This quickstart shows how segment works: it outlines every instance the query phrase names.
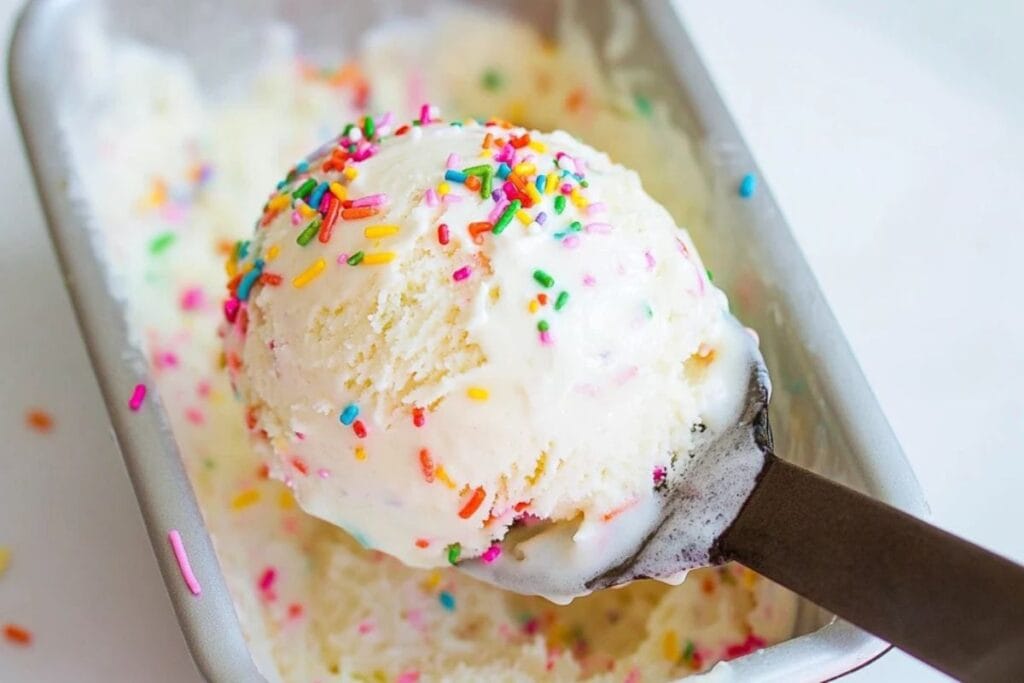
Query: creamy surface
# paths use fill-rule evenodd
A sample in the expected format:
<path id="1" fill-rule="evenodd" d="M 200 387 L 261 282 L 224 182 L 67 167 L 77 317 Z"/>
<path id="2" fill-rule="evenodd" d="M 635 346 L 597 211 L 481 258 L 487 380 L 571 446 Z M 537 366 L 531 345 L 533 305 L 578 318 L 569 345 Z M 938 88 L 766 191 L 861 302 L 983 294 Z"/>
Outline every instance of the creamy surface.
<path id="1" fill-rule="evenodd" d="M 596 66 L 593 48 L 569 32 L 550 50 L 528 28 L 497 20 L 467 26 L 465 16 L 441 19 L 430 34 L 409 30 L 401 42 L 368 35 L 356 61 L 315 68 L 297 60 L 285 33 L 270 31 L 253 77 L 214 97 L 199 90 L 197 74 L 175 57 L 128 45 L 106 45 L 85 34 L 80 45 L 82 81 L 69 73 L 69 86 L 88 89 L 93 106 L 66 112 L 69 154 L 79 174 L 73 183 L 92 216 L 97 247 L 110 264 L 112 288 L 122 297 L 188 469 L 256 661 L 270 681 L 508 681 L 555 680 L 660 681 L 692 673 L 790 636 L 796 604 L 792 595 L 738 565 L 694 572 L 678 588 L 645 582 L 583 598 L 566 607 L 499 591 L 450 569 L 416 570 L 363 547 L 351 536 L 302 512 L 289 488 L 272 479 L 248 440 L 243 407 L 233 399 L 218 340 L 225 259 L 251 232 L 251 221 L 281 172 L 370 106 L 375 111 L 394 110 L 407 119 L 428 98 L 454 117 L 489 112 L 545 129 L 560 125 L 608 150 L 614 160 L 641 170 L 647 190 L 668 207 L 679 225 L 698 219 L 704 196 L 686 138 L 667 124 L 657 104 L 637 108 L 623 78 L 607 79 Z M 465 69 L 464 49 L 479 46 L 489 58 L 475 70 Z M 502 39 L 530 57 L 525 68 L 508 51 L 483 49 Z"/>

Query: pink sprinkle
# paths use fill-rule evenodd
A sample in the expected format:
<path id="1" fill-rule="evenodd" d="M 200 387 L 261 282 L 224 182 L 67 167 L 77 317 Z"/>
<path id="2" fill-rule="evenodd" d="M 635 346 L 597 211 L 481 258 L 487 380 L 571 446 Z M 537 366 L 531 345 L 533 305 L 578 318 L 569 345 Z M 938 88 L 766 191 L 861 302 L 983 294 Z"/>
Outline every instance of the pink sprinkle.
<path id="1" fill-rule="evenodd" d="M 600 213 L 603 213 L 607 211 L 607 205 L 603 202 L 595 202 L 587 206 L 586 213 L 589 217 L 590 216 Z"/>
<path id="2" fill-rule="evenodd" d="M 330 470 L 323 468 L 317 469 L 317 474 L 320 478 L 325 479 L 330 478 L 331 474 Z"/>
<path id="3" fill-rule="evenodd" d="M 374 621 L 366 620 L 359 623 L 357 627 L 358 633 L 364 635 L 371 633 L 375 627 Z"/>
<path id="4" fill-rule="evenodd" d="M 459 155 L 454 152 L 449 154 L 446 161 L 446 169 L 456 169 L 460 164 L 460 159 Z"/>
<path id="5" fill-rule="evenodd" d="M 676 241 L 679 252 L 685 257 L 689 259 L 690 256 L 689 251 L 684 241 L 677 237 Z"/>
<path id="6" fill-rule="evenodd" d="M 193 407 L 188 407 L 185 412 L 186 419 L 191 423 L 199 426 L 205 422 L 205 416 L 203 412 L 197 408 Z"/>
<path id="7" fill-rule="evenodd" d="M 133 411 L 137 411 L 141 408 L 147 392 L 146 386 L 140 383 L 135 386 L 128 403 L 129 408 Z"/>
<path id="8" fill-rule="evenodd" d="M 387 111 L 381 116 L 377 119 L 376 124 L 377 129 L 390 125 L 393 121 L 394 115 L 392 111 Z"/>
<path id="9" fill-rule="evenodd" d="M 656 265 L 656 261 L 654 255 L 649 251 L 645 251 L 645 258 L 647 266 L 647 270 L 653 270 Z"/>
<path id="10" fill-rule="evenodd" d="M 416 683 L 419 681 L 420 675 L 419 671 L 415 670 L 412 670 L 401 673 L 396 679 L 396 683 Z"/>
<path id="11" fill-rule="evenodd" d="M 570 249 L 575 249 L 579 245 L 580 241 L 578 235 L 569 235 L 562 240 L 563 246 Z"/>
<path id="12" fill-rule="evenodd" d="M 660 484 L 666 478 L 667 474 L 667 468 L 664 466 L 656 466 L 653 471 L 653 481 L 655 485 Z"/>
<path id="13" fill-rule="evenodd" d="M 583 176 L 586 174 L 586 166 L 584 161 L 578 157 L 573 157 L 574 166 L 578 175 Z"/>
<path id="14" fill-rule="evenodd" d="M 156 366 L 160 369 L 171 367 L 176 367 L 178 364 L 178 357 L 172 352 L 164 352 L 156 355 L 155 362 Z"/>
<path id="15" fill-rule="evenodd" d="M 571 195 L 573 187 L 570 183 L 563 183 L 560 187 L 560 191 L 565 195 Z"/>
<path id="16" fill-rule="evenodd" d="M 426 190 L 425 197 L 425 201 L 428 207 L 436 207 L 438 204 L 438 195 L 434 189 L 431 188 Z"/>
<path id="17" fill-rule="evenodd" d="M 488 216 L 488 222 L 494 224 L 503 213 L 509 203 L 507 199 L 501 198 L 492 209 Z"/>
<path id="18" fill-rule="evenodd" d="M 589 286 L 587 287 L 596 286 L 597 282 L 596 278 L 590 274 L 585 274 L 583 278 L 583 282 L 584 286 Z"/>
<path id="19" fill-rule="evenodd" d="M 333 195 L 329 192 L 325 192 L 322 197 L 320 202 L 318 206 L 318 211 L 322 214 L 326 215 L 328 209 L 332 200 Z"/>
<path id="20" fill-rule="evenodd" d="M 180 534 L 176 529 L 171 529 L 168 534 L 168 538 L 174 555 L 185 583 L 193 595 L 199 596 L 202 591 L 200 584 L 193 572 Z"/>
<path id="21" fill-rule="evenodd" d="M 182 294 L 180 300 L 180 305 L 183 310 L 188 311 L 193 311 L 202 307 L 204 302 L 204 294 L 202 289 L 198 287 L 188 287 Z"/>
<path id="22" fill-rule="evenodd" d="M 423 630 L 425 623 L 424 625 L 422 610 L 416 609 L 407 611 L 405 618 L 413 627 L 419 630 Z"/>
<path id="23" fill-rule="evenodd" d="M 509 200 L 517 198 L 519 194 L 518 188 L 510 181 L 506 181 L 503 185 L 502 188 L 506 196 Z"/>
<path id="24" fill-rule="evenodd" d="M 240 307 L 240 301 L 236 297 L 232 297 L 224 301 L 223 308 L 225 318 L 229 324 L 233 324 L 236 320 Z"/>
<path id="25" fill-rule="evenodd" d="M 550 331 L 545 330 L 545 331 L 540 332 L 540 340 L 543 345 L 552 345 L 553 341 L 550 334 Z"/>
<path id="26" fill-rule="evenodd" d="M 637 366 L 630 366 L 617 375 L 614 380 L 617 385 L 623 385 L 637 376 L 639 371 Z"/>
<path id="27" fill-rule="evenodd" d="M 444 195 L 442 202 L 447 203 L 458 203 L 463 201 L 462 197 L 451 193 Z"/>
<path id="28" fill-rule="evenodd" d="M 301 221 L 301 215 L 297 210 L 292 212 L 291 217 L 291 224 L 294 226 L 298 226 Z"/>
<path id="29" fill-rule="evenodd" d="M 425 103 L 421 106 L 420 111 L 420 124 L 428 124 L 431 120 L 431 109 L 430 105 Z"/>
<path id="30" fill-rule="evenodd" d="M 209 382 L 205 380 L 201 380 L 201 381 L 197 383 L 196 390 L 197 394 L 201 397 L 205 398 L 209 396 L 211 392 L 211 386 Z"/>
<path id="31" fill-rule="evenodd" d="M 599 223 L 591 223 L 585 226 L 584 230 L 589 234 L 607 234 L 611 232 L 612 228 L 611 224 L 598 222 Z"/>
<path id="32" fill-rule="evenodd" d="M 637 667 L 633 667 L 629 672 L 623 682 L 624 683 L 641 683 L 641 676 L 640 671 Z"/>
<path id="33" fill-rule="evenodd" d="M 348 257 L 349 259 L 349 253 L 343 252 L 337 256 L 336 261 L 337 264 L 340 265 L 346 264 Z"/>
<path id="34" fill-rule="evenodd" d="M 269 566 L 263 573 L 259 581 L 259 586 L 260 590 L 265 591 L 269 590 L 272 586 L 276 578 L 277 574 L 275 569 Z"/>
<path id="35" fill-rule="evenodd" d="M 501 546 L 498 544 L 493 544 L 479 557 L 485 564 L 489 564 L 495 561 L 501 554 Z"/>
<path id="36" fill-rule="evenodd" d="M 364 207 L 370 207 L 379 206 L 387 202 L 387 195 L 382 193 L 365 196 L 354 200 L 350 203 L 353 208 Z"/>
<path id="37" fill-rule="evenodd" d="M 453 272 L 452 276 L 453 280 L 457 281 L 461 281 L 467 279 L 470 275 L 472 271 L 469 266 L 463 266 Z"/>

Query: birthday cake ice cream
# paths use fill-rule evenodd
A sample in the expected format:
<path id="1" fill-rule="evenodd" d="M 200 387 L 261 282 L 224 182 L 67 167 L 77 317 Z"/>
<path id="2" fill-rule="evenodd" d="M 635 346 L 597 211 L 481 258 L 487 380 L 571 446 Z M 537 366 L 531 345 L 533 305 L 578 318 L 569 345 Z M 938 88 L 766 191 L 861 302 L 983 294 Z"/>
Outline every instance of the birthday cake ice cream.
<path id="1" fill-rule="evenodd" d="M 368 116 L 291 171 L 268 200 L 252 237 L 228 267 L 234 273 L 225 339 L 228 364 L 257 441 L 272 451 L 272 475 L 289 484 L 302 508 L 411 566 L 431 567 L 473 556 L 493 558 L 508 527 L 518 518 L 581 519 L 595 530 L 652 497 L 657 484 L 686 470 L 694 431 L 719 404 L 734 401 L 738 389 L 705 369 L 724 338 L 725 296 L 711 284 L 688 236 L 643 189 L 638 176 L 563 132 L 547 134 L 499 123 L 434 121 L 426 110 L 413 125 L 379 127 Z"/>

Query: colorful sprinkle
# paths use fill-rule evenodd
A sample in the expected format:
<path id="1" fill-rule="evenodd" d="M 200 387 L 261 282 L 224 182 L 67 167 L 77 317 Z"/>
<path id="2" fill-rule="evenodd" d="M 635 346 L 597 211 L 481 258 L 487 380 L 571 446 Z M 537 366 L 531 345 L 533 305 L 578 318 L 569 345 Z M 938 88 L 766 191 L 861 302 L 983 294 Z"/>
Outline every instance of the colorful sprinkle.
<path id="1" fill-rule="evenodd" d="M 261 496 L 259 491 L 255 489 L 248 489 L 241 492 L 234 497 L 231 502 L 231 508 L 235 510 L 240 510 L 251 506 L 259 502 Z"/>
<path id="2" fill-rule="evenodd" d="M 293 199 L 302 199 L 309 195 L 317 186 L 317 181 L 313 178 L 307 178 L 292 194 Z"/>
<path id="3" fill-rule="evenodd" d="M 363 251 L 358 251 L 346 259 L 346 263 L 350 266 L 356 266 L 360 264 L 363 260 L 365 256 Z"/>
<path id="4" fill-rule="evenodd" d="M 444 610 L 451 612 L 455 611 L 456 603 L 454 596 L 448 591 L 440 591 L 438 595 L 438 600 Z"/>
<path id="5" fill-rule="evenodd" d="M 485 490 L 481 487 L 477 487 L 473 492 L 471 496 L 458 512 L 459 517 L 463 519 L 468 519 L 477 511 L 484 500 L 486 495 Z"/>
<path id="6" fill-rule="evenodd" d="M 542 270 L 537 269 L 533 273 L 533 278 L 537 283 L 546 288 L 550 288 L 555 282 L 554 278 Z"/>
<path id="7" fill-rule="evenodd" d="M 33 639 L 32 633 L 28 630 L 18 625 L 9 623 L 4 626 L 3 631 L 5 639 L 10 643 L 21 646 L 27 646 L 31 644 Z"/>
<path id="8" fill-rule="evenodd" d="M 465 182 L 467 175 L 461 171 L 452 168 L 447 170 L 444 175 L 445 181 L 455 182 L 461 184 Z"/>
<path id="9" fill-rule="evenodd" d="M 293 286 L 297 288 L 303 288 L 315 279 L 322 273 L 326 266 L 325 259 L 319 258 L 305 270 L 293 279 Z"/>
<path id="10" fill-rule="evenodd" d="M 365 425 L 362 421 L 357 419 L 352 424 L 353 431 L 357 437 L 361 439 L 366 438 L 368 432 Z"/>
<path id="11" fill-rule="evenodd" d="M 39 433 L 49 433 L 54 428 L 54 418 L 47 412 L 40 409 L 31 409 L 26 413 L 25 422 L 28 428 Z"/>
<path id="12" fill-rule="evenodd" d="M 399 225 L 389 224 L 370 225 L 364 229 L 364 237 L 371 239 L 377 239 L 392 236 L 398 234 L 400 230 Z"/>
<path id="13" fill-rule="evenodd" d="M 174 243 L 176 236 L 173 232 L 168 231 L 157 236 L 150 242 L 149 249 L 151 254 L 156 255 L 161 253 Z"/>
<path id="14" fill-rule="evenodd" d="M 424 448 L 419 451 L 419 460 L 420 468 L 425 480 L 429 483 L 433 483 L 435 476 L 435 466 L 428 449 Z"/>
<path id="15" fill-rule="evenodd" d="M 467 396 L 471 399 L 477 401 L 486 401 L 489 397 L 489 391 L 485 388 L 473 386 L 467 389 Z"/>
<path id="16" fill-rule="evenodd" d="M 562 310 L 567 303 L 569 299 L 569 293 L 565 291 L 561 291 L 558 295 L 555 301 L 554 306 L 555 310 L 558 311 Z"/>
<path id="17" fill-rule="evenodd" d="M 10 565 L 11 550 L 4 546 L 0 546 L 0 576 L 2 576 L 7 570 Z"/>
<path id="18" fill-rule="evenodd" d="M 168 534 L 169 541 L 183 579 L 192 594 L 198 596 L 201 594 L 202 590 L 198 580 L 194 574 L 192 569 L 180 533 L 175 529 L 171 529 Z"/>
<path id="19" fill-rule="evenodd" d="M 296 238 L 296 242 L 301 246 L 306 246 L 318 232 L 321 226 L 321 220 L 318 217 L 308 224 Z"/>
<path id="20" fill-rule="evenodd" d="M 450 564 L 456 565 L 461 555 L 461 543 L 453 543 L 447 547 L 447 559 Z"/>
<path id="21" fill-rule="evenodd" d="M 468 266 L 463 266 L 452 273 L 453 280 L 457 282 L 462 281 L 466 279 L 471 275 L 472 269 Z"/>
<path id="22" fill-rule="evenodd" d="M 437 231 L 437 237 L 439 244 L 444 245 L 448 245 L 450 240 L 450 233 L 449 228 L 447 224 L 442 223 L 438 226 Z"/>
<path id="23" fill-rule="evenodd" d="M 146 396 L 147 391 L 145 384 L 139 383 L 134 388 L 128 403 L 129 408 L 134 412 L 140 409 Z"/>
<path id="24" fill-rule="evenodd" d="M 501 546 L 497 544 L 492 544 L 480 557 L 481 561 L 486 564 L 491 564 L 500 556 L 502 551 Z"/>
<path id="25" fill-rule="evenodd" d="M 364 461 L 367 456 L 365 449 L 361 446 L 356 446 L 354 450 L 354 456 L 357 461 Z"/>
<path id="26" fill-rule="evenodd" d="M 558 195 L 554 201 L 554 208 L 556 215 L 560 215 L 564 212 L 566 205 L 566 199 L 564 195 Z"/>
<path id="27" fill-rule="evenodd" d="M 383 265 L 392 262 L 396 256 L 395 252 L 372 252 L 366 253 L 362 261 L 362 265 Z"/>
<path id="28" fill-rule="evenodd" d="M 497 235 L 504 231 L 518 211 L 519 211 L 523 203 L 518 199 L 514 199 L 510 203 L 498 219 L 493 228 L 493 233 Z"/>
<path id="29" fill-rule="evenodd" d="M 738 193 L 740 197 L 745 199 L 753 196 L 756 190 L 757 184 L 757 180 L 755 174 L 749 173 L 742 177 L 738 187 Z"/>
<path id="30" fill-rule="evenodd" d="M 359 414 L 359 409 L 357 405 L 350 403 L 344 408 L 340 414 L 339 419 L 341 423 L 346 426 L 351 426 L 358 416 Z"/>

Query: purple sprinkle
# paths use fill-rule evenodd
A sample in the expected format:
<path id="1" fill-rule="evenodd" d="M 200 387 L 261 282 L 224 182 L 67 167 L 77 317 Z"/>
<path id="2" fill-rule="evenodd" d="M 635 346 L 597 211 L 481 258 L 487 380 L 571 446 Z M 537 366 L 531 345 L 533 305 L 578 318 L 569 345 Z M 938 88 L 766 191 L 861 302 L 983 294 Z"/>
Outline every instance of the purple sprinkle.
<path id="1" fill-rule="evenodd" d="M 535 218 L 535 220 L 539 225 L 543 225 L 547 220 L 547 216 L 546 212 L 540 211 Z"/>

